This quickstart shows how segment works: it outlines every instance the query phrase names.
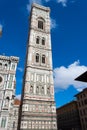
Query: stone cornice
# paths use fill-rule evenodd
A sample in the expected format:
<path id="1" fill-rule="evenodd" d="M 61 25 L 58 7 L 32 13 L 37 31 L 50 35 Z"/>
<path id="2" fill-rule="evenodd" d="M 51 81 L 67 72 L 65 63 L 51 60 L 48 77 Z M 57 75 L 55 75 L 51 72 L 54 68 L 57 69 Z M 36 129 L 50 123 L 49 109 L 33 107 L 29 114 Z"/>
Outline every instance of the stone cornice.
<path id="1" fill-rule="evenodd" d="M 51 71 L 53 72 L 54 71 L 50 68 L 45 67 L 47 66 L 41 66 L 41 67 L 35 64 L 31 65 L 27 65 L 26 68 L 30 67 L 30 68 L 42 70 Z"/>
<path id="2" fill-rule="evenodd" d="M 50 31 L 41 30 L 31 26 L 30 29 L 31 30 L 35 30 L 33 31 L 40 32 L 46 34 L 50 34 Z"/>
<path id="3" fill-rule="evenodd" d="M 34 3 L 32 5 L 32 9 L 34 7 L 39 9 L 42 10 L 47 11 L 45 12 L 50 12 L 50 8 L 49 7 L 45 7 L 41 5 Z"/>
<path id="4" fill-rule="evenodd" d="M 11 56 L 10 57 L 8 56 L 0 55 L 0 60 L 5 60 L 10 61 L 14 61 L 18 62 L 19 61 L 19 57 Z"/>

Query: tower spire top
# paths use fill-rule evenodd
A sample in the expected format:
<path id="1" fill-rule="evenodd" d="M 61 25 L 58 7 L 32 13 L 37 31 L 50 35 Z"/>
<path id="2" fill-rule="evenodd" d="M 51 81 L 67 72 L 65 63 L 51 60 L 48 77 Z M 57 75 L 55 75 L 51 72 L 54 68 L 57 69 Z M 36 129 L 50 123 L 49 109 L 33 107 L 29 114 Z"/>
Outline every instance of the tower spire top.
<path id="1" fill-rule="evenodd" d="M 50 8 L 48 7 L 46 7 L 42 5 L 35 3 L 33 3 L 32 5 L 32 9 L 34 7 L 40 9 L 40 10 L 44 10 L 48 12 L 50 12 Z"/>

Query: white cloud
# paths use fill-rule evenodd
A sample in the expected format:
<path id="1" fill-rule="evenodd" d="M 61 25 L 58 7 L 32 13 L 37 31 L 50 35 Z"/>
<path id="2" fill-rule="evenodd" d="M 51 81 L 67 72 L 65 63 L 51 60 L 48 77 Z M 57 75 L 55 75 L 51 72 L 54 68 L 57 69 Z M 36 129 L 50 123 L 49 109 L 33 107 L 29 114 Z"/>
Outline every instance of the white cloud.
<path id="1" fill-rule="evenodd" d="M 79 91 L 83 90 L 82 89 L 87 87 L 87 83 L 82 82 L 78 81 L 75 81 L 75 77 L 76 78 L 80 75 L 86 71 L 87 71 L 87 67 L 83 65 L 81 66 L 79 61 L 75 61 L 75 62 L 67 67 L 62 66 L 54 69 L 54 82 L 55 88 L 61 90 L 59 89 L 64 89 L 62 90 L 66 89 L 71 85 L 75 86 L 73 87 L 75 88 Z"/>
<path id="2" fill-rule="evenodd" d="M 58 0 L 57 2 L 62 4 L 64 8 L 65 7 L 67 6 L 67 0 Z"/>
<path id="3" fill-rule="evenodd" d="M 19 67 L 17 69 L 21 72 L 23 72 L 23 68 Z"/>
<path id="4" fill-rule="evenodd" d="M 57 27 L 58 26 L 56 22 L 56 20 L 51 18 L 51 29 L 53 29 Z"/>
<path id="5" fill-rule="evenodd" d="M 43 5 L 44 2 L 49 2 L 51 0 L 29 0 L 28 5 L 27 3 L 27 8 L 28 12 L 30 12 L 32 3 L 36 3 L 42 5 Z"/>
<path id="6" fill-rule="evenodd" d="M 17 95 L 16 95 L 15 99 L 17 99 L 21 100 L 21 94 Z"/>
<path id="7" fill-rule="evenodd" d="M 51 0 L 45 0 L 45 2 L 49 2 Z"/>

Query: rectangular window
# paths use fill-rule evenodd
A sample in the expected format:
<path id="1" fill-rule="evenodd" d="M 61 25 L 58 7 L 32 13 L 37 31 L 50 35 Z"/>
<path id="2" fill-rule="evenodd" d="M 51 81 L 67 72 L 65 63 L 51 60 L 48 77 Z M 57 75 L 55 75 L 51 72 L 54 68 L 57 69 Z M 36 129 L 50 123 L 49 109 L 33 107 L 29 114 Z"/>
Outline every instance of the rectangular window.
<path id="1" fill-rule="evenodd" d="M 10 75 L 10 81 L 13 81 L 13 75 Z"/>
<path id="2" fill-rule="evenodd" d="M 36 39 L 36 43 L 39 44 L 39 40 L 40 41 L 38 36 Z"/>
<path id="3" fill-rule="evenodd" d="M 2 119 L 1 124 L 1 128 L 5 128 L 6 124 L 6 117 L 5 117 L 3 118 Z"/>
<path id="4" fill-rule="evenodd" d="M 45 55 L 42 55 L 42 63 L 46 64 L 45 63 Z"/>
<path id="5" fill-rule="evenodd" d="M 84 102 L 85 106 L 87 103 L 87 99 L 85 99 Z"/>
<path id="6" fill-rule="evenodd" d="M 8 88 L 12 88 L 12 82 L 10 81 L 8 85 Z"/>
<path id="7" fill-rule="evenodd" d="M 12 70 L 15 70 L 15 64 L 12 64 Z"/>
<path id="8" fill-rule="evenodd" d="M 39 19 L 38 23 L 38 27 L 39 29 L 43 29 L 43 21 L 40 21 Z"/>
<path id="9" fill-rule="evenodd" d="M 45 39 L 43 37 L 42 41 L 42 45 L 45 45 Z"/>

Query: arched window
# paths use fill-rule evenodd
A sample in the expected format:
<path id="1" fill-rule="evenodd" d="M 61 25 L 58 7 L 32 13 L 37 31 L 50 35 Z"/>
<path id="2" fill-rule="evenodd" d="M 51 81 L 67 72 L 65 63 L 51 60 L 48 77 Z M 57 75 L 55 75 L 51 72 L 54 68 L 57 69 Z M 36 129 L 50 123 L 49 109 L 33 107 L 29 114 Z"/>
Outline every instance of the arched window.
<path id="1" fill-rule="evenodd" d="M 42 45 L 45 45 L 45 38 L 42 38 Z"/>
<path id="2" fill-rule="evenodd" d="M 36 53 L 36 62 L 39 62 L 39 55 L 40 54 Z"/>
<path id="3" fill-rule="evenodd" d="M 40 40 L 40 38 L 38 36 L 36 39 L 36 44 L 39 44 Z"/>
<path id="4" fill-rule="evenodd" d="M 45 63 L 45 55 L 42 55 L 42 63 L 46 64 Z"/>
<path id="5" fill-rule="evenodd" d="M 43 30 L 43 21 L 39 20 L 38 21 L 38 28 Z"/>

